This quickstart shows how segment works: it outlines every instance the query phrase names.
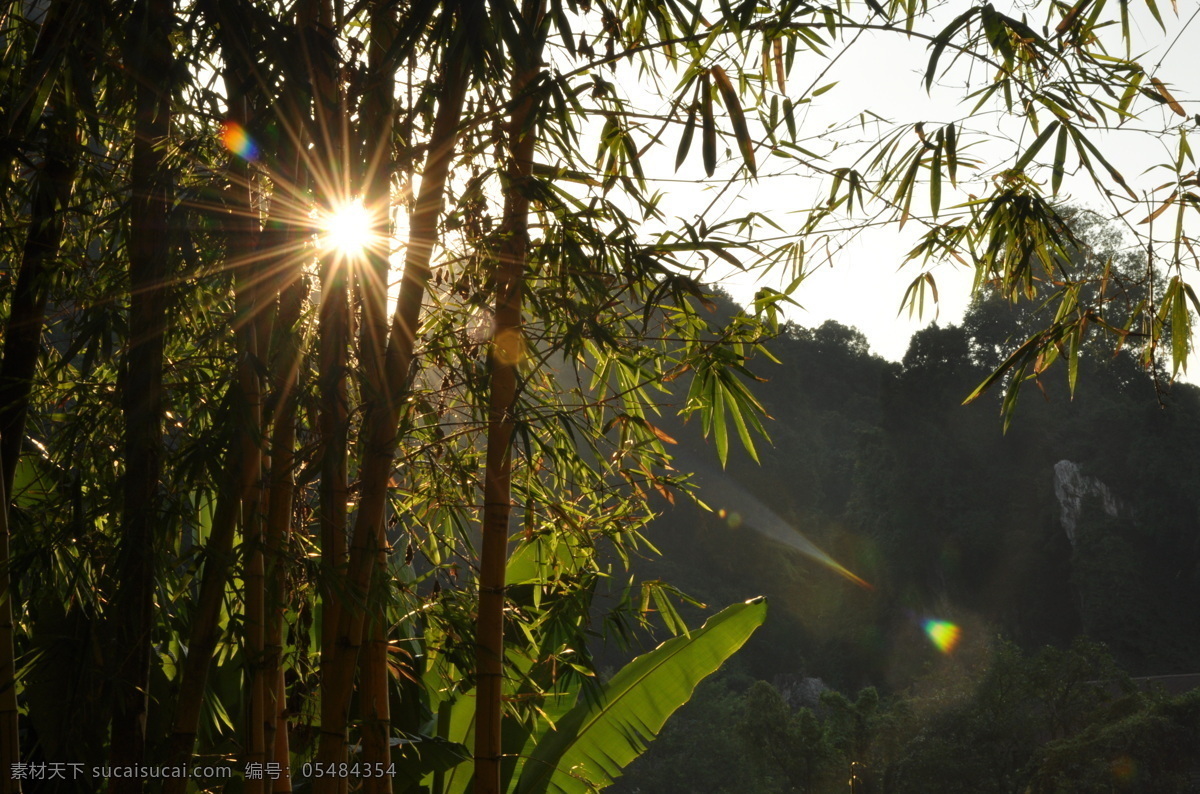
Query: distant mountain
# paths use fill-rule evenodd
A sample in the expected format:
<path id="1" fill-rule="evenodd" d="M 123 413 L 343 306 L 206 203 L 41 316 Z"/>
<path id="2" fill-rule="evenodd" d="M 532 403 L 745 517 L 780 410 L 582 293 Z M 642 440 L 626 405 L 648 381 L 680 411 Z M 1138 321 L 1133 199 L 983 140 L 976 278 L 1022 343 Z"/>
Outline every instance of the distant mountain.
<path id="1" fill-rule="evenodd" d="M 638 564 L 641 575 L 663 578 L 714 607 L 762 593 L 772 599 L 772 617 L 740 657 L 745 669 L 760 677 L 808 674 L 841 686 L 905 687 L 939 651 L 922 628 L 930 619 L 955 623 L 966 645 L 1001 634 L 1028 648 L 1067 644 L 1079 633 L 1108 644 L 1126 669 L 1137 676 L 1193 672 L 1200 653 L 1200 418 L 1200 390 L 1180 383 L 1163 394 L 1131 355 L 1090 352 L 1083 357 L 1075 399 L 1067 393 L 1064 370 L 1026 388 L 1010 432 L 1003 434 L 995 394 L 966 407 L 960 404 L 995 365 L 992 339 L 1018 336 L 1031 317 L 984 300 L 973 307 L 961 326 L 930 326 L 914 336 L 900 365 L 873 357 L 862 334 L 831 321 L 813 330 L 790 325 L 768 347 L 783 365 L 759 359 L 750 366 L 766 382 L 751 384 L 770 415 L 771 444 L 760 450 L 761 467 L 735 451 L 723 473 L 695 424 L 666 426 L 678 440 L 677 467 L 696 472 L 699 497 L 714 513 L 683 500 L 666 506 L 649 531 L 664 557 Z M 873 590 L 857 585 L 839 566 L 870 583 Z"/>

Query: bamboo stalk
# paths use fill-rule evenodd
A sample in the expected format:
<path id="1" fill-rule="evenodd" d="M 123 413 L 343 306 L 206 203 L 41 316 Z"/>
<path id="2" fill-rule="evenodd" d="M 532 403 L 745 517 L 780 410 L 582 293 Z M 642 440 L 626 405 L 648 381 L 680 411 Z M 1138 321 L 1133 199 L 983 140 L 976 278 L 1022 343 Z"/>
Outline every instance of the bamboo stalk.
<path id="1" fill-rule="evenodd" d="M 501 794 L 501 737 L 503 678 L 503 615 L 505 599 L 505 577 L 511 506 L 512 445 L 517 387 L 517 370 L 523 356 L 522 301 L 528 246 L 529 183 L 535 142 L 532 119 L 537 104 L 530 91 L 540 69 L 540 48 L 532 46 L 526 51 L 513 54 L 516 69 L 511 93 L 516 104 L 507 129 L 510 157 L 496 273 L 495 333 L 489 358 L 490 384 L 479 583 L 479 603 L 476 634 L 476 668 L 477 684 L 474 793 L 479 794 Z M 540 10 L 535 0 L 526 0 L 522 10 L 529 30 L 535 30 Z"/>
<path id="2" fill-rule="evenodd" d="M 278 258 L 274 261 L 283 282 L 272 342 L 272 418 L 265 541 L 266 571 L 266 607 L 262 673 L 267 681 L 275 682 L 266 697 L 264 741 L 284 770 L 288 769 L 286 710 L 282 662 L 286 560 L 284 552 L 290 534 L 293 511 L 296 431 L 296 401 L 294 392 L 302 354 L 297 328 L 305 295 L 299 252 L 303 244 L 304 230 L 294 223 L 284 223 L 278 238 Z M 295 195 L 301 192 L 299 147 L 290 144 L 282 161 L 288 165 L 283 181 Z M 290 782 L 282 790 L 276 780 L 273 791 L 290 791 Z M 279 780 L 290 781 L 290 774 L 282 776 Z"/>
<path id="3" fill-rule="evenodd" d="M 0 762 L 2 766 L 0 794 L 14 794 L 21 791 L 20 782 L 12 778 L 13 765 L 21 761 L 21 754 L 19 738 L 19 717 L 17 697 L 11 576 L 10 537 L 8 517 L 8 491 L 0 477 Z"/>
<path id="4" fill-rule="evenodd" d="M 286 692 L 283 670 L 279 669 L 277 679 L 275 698 L 278 730 L 273 734 L 273 753 L 274 761 L 280 765 L 281 775 L 273 781 L 272 794 L 286 794 L 292 791 L 290 763 L 290 745 L 287 727 L 285 702 Z"/>
<path id="5" fill-rule="evenodd" d="M 350 271 L 335 253 L 325 253 L 320 260 L 321 300 L 319 315 L 318 386 L 319 399 L 318 430 L 320 449 L 320 478 L 318 489 L 320 541 L 322 569 L 321 594 L 321 674 L 329 667 L 337 665 L 338 620 L 345 594 L 349 492 L 347 467 L 349 437 L 347 376 L 350 335 Z M 329 56 L 334 52 L 332 11 L 328 0 L 309 2 L 305 30 L 306 59 L 314 94 L 314 111 L 324 146 L 326 177 L 316 180 L 325 207 L 329 209 L 345 187 L 345 137 L 343 133 L 344 114 L 336 78 L 336 66 Z M 321 697 L 321 736 L 331 730 L 330 705 Z M 346 761 L 345 725 L 339 729 L 342 750 L 332 764 Z M 334 777 L 339 790 L 346 784 Z"/>
<path id="6" fill-rule="evenodd" d="M 233 390 L 237 435 L 226 457 L 227 476 L 218 493 L 217 507 L 205 552 L 205 563 L 188 645 L 188 653 L 182 665 L 174 725 L 167 749 L 168 764 L 185 765 L 192 755 L 209 670 L 220 631 L 219 618 L 226 587 L 233 570 L 232 547 L 240 511 L 259 478 L 261 461 L 259 381 L 255 366 L 257 335 L 253 321 L 254 303 L 250 292 L 252 279 L 247 271 L 257 244 L 258 224 L 250 203 L 249 172 L 245 162 L 235 157 L 229 166 L 233 177 L 230 193 L 238 203 L 226 221 L 229 266 L 235 273 L 235 299 L 237 315 L 235 334 L 237 361 Z M 245 98 L 234 94 L 229 98 L 232 119 L 243 124 L 246 117 Z M 164 787 L 165 794 L 184 794 L 186 779 L 168 779 Z M 237 85 L 232 78 L 226 84 Z"/>
<path id="7" fill-rule="evenodd" d="M 260 245 L 245 286 L 256 350 L 268 352 L 259 363 L 270 368 L 271 397 L 260 409 L 259 425 L 263 433 L 258 442 L 267 449 L 262 453 L 260 470 L 243 507 L 245 558 L 245 651 L 248 665 L 246 708 L 247 738 L 244 762 L 263 765 L 273 757 L 279 712 L 277 695 L 282 636 L 283 581 L 279 565 L 281 548 L 290 530 L 293 491 L 292 474 L 295 452 L 295 404 L 292 394 L 299 364 L 299 346 L 295 330 L 303 299 L 301 272 L 304 230 L 296 221 L 295 178 L 299 170 L 299 145 L 290 135 L 281 142 L 277 169 L 272 175 L 276 190 L 265 228 L 258 235 Z M 246 781 L 248 793 L 267 792 L 272 786 L 265 778 Z"/>
<path id="8" fill-rule="evenodd" d="M 368 83 L 363 102 L 363 123 L 367 171 L 364 200 L 374 219 L 375 244 L 369 247 L 361 284 L 364 320 L 361 333 L 360 358 L 365 364 L 362 391 L 365 395 L 384 382 L 377 376 L 373 379 L 365 373 L 382 373 L 387 331 L 386 301 L 389 264 L 387 251 L 392 234 L 390 188 L 394 167 L 392 148 L 395 79 L 382 62 L 395 36 L 394 11 L 378 5 L 371 11 L 368 53 Z M 389 550 L 381 525 L 375 580 L 366 606 L 370 614 L 363 636 L 365 648 L 360 666 L 360 716 L 364 762 L 374 769 L 386 769 L 390 763 L 390 719 L 388 665 L 388 617 L 385 575 Z M 364 780 L 363 791 L 367 794 L 385 794 L 391 790 L 390 779 L 372 775 Z"/>
<path id="9" fill-rule="evenodd" d="M 264 573 L 262 551 L 262 514 L 264 495 L 262 485 L 263 445 L 262 430 L 262 386 L 258 367 L 261 333 L 260 323 L 265 314 L 265 299 L 256 250 L 260 233 L 250 198 L 250 168 L 240 158 L 236 160 L 236 179 L 246 187 L 238 186 L 239 200 L 238 214 L 245 215 L 234 219 L 234 233 L 244 248 L 233 263 L 238 390 L 241 418 L 239 437 L 244 470 L 240 517 L 243 546 L 243 625 L 248 684 L 247 701 L 245 705 L 247 734 L 244 739 L 243 760 L 247 763 L 264 763 L 266 759 L 263 731 L 264 711 L 264 691 L 262 674 Z M 248 100 L 242 96 L 239 123 L 245 126 L 249 121 Z M 246 780 L 249 794 L 262 794 L 263 780 Z"/>
<path id="10" fill-rule="evenodd" d="M 141 35 L 133 41 L 131 63 L 136 65 L 136 115 L 132 167 L 132 197 L 130 231 L 130 338 L 122 406 L 126 423 L 123 529 L 117 560 L 117 589 L 113 614 L 112 657 L 115 661 L 114 703 L 110 758 L 113 766 L 136 766 L 145 762 L 149 679 L 154 618 L 156 535 L 161 509 L 158 488 L 162 472 L 162 390 L 166 310 L 168 185 L 163 174 L 164 144 L 170 132 L 170 83 L 163 84 L 163 76 L 173 73 L 169 36 L 173 25 L 171 0 L 143 0 L 139 5 Z M 141 791 L 140 780 L 112 778 L 108 789 L 111 794 Z"/>
<path id="11" fill-rule="evenodd" d="M 77 130 L 58 106 L 60 89 L 53 88 L 53 97 L 42 116 L 46 140 L 40 171 L 32 197 L 30 227 L 25 240 L 4 334 L 3 358 L 0 362 L 0 766 L 0 794 L 21 792 L 20 781 L 12 778 L 12 765 L 21 762 L 14 639 L 12 562 L 10 548 L 9 502 L 20 455 L 35 370 L 40 350 L 49 283 L 65 230 L 65 211 L 72 193 L 76 172 Z M 52 43 L 58 36 L 69 35 L 77 27 L 81 8 L 57 1 L 50 6 L 31 60 L 35 67 L 29 74 L 35 74 L 47 58 Z M 20 110 L 19 128 L 26 125 L 28 106 Z"/>
<path id="12" fill-rule="evenodd" d="M 77 168 L 75 156 L 77 130 L 51 107 L 45 113 L 47 144 L 31 203 L 31 222 L 24 246 L 4 335 L 3 361 L 0 365 L 0 461 L 5 492 L 11 496 L 16 468 L 20 455 L 33 380 L 40 351 L 49 284 L 55 266 L 65 227 L 65 210 L 70 200 Z"/>
<path id="13" fill-rule="evenodd" d="M 414 357 L 415 338 L 426 288 L 431 274 L 430 265 L 450 164 L 453 158 L 469 75 L 464 62 L 465 38 L 461 34 L 444 58 L 441 95 L 431 137 L 432 142 L 411 224 L 399 297 L 391 323 L 382 371 L 371 374 L 377 386 L 368 396 L 360 477 L 360 496 L 346 584 L 348 595 L 338 622 L 338 634 L 331 663 L 322 667 L 322 727 L 317 763 L 335 763 L 344 755 L 346 744 L 345 730 L 365 615 L 362 606 L 380 545 L 387 489 L 396 447 L 399 404 L 408 389 L 408 376 Z M 336 782 L 326 778 L 314 781 L 315 794 L 331 794 L 337 790 Z M 470 17 L 470 11 L 463 10 L 461 17 Z"/>
<path id="14" fill-rule="evenodd" d="M 364 627 L 364 650 L 361 661 L 361 682 L 359 696 L 363 754 L 363 761 L 373 769 L 386 769 L 390 763 L 390 710 L 388 684 L 388 625 L 385 599 L 378 597 L 372 605 L 371 618 Z M 386 794 L 391 791 L 391 781 L 387 776 L 373 775 L 364 779 L 362 791 L 366 794 Z M 386 577 L 388 550 L 386 546 L 379 549 L 375 590 L 386 587 Z"/>
<path id="15" fill-rule="evenodd" d="M 75 180 L 78 134 L 74 124 L 61 109 L 61 88 L 53 86 L 50 100 L 41 118 L 41 126 L 46 136 L 39 178 L 31 179 L 35 186 L 31 201 L 30 226 L 25 242 L 4 334 L 3 360 L 0 364 L 0 473 L 6 493 L 12 495 L 15 471 L 19 459 L 33 378 L 39 353 L 49 283 L 65 227 L 65 209 L 69 203 Z M 49 4 L 26 72 L 30 79 L 47 79 L 58 66 L 53 54 L 62 38 L 79 35 L 80 18 L 85 4 L 58 0 Z M 25 129 L 29 124 L 32 105 L 28 103 L 20 108 L 9 130 Z"/>

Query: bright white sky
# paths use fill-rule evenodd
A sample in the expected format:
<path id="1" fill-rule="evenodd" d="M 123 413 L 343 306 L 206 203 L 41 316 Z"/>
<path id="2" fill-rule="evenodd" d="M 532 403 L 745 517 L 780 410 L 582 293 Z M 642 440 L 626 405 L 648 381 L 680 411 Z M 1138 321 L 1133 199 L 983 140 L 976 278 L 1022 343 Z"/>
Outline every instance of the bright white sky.
<path id="1" fill-rule="evenodd" d="M 906 286 L 921 272 L 917 262 L 898 268 L 922 230 L 911 221 L 902 232 L 891 227 L 865 232 L 836 254 L 833 266 L 819 267 L 801 286 L 795 297 L 803 308 L 790 307 L 788 317 L 801 325 L 815 326 L 830 318 L 865 332 L 875 353 L 896 361 L 904 355 L 911 333 L 934 319 L 929 306 L 924 320 L 896 315 Z M 921 121 L 946 123 L 964 117 L 971 107 L 956 104 L 963 92 L 936 86 L 928 97 L 921 80 L 929 54 L 925 42 L 892 33 L 865 34 L 823 77 L 816 74 L 828 64 L 816 58 L 798 59 L 789 80 L 789 94 L 795 96 L 808 85 L 804 75 L 812 73 L 817 86 L 838 81 L 836 89 L 814 101 L 818 109 L 797 119 L 803 131 L 817 132 L 866 108 L 896 123 Z M 1165 35 L 1141 5 L 1131 15 L 1135 38 L 1142 42 L 1140 62 L 1148 68 L 1163 59 L 1154 74 L 1166 82 L 1190 115 L 1200 111 L 1200 2 L 1180 2 L 1178 16 L 1171 15 L 1170 4 L 1163 1 Z M 769 213 L 786 228 L 789 208 L 811 207 L 816 181 L 798 176 L 765 178 L 733 197 L 732 190 L 717 203 L 729 217 L 755 210 Z M 693 220 L 714 197 L 718 188 L 684 187 L 674 179 L 703 181 L 697 136 L 689 161 L 675 174 L 672 156 L 647 168 L 648 176 L 671 178 L 660 185 L 667 195 L 661 206 L 669 216 Z M 1136 189 L 1150 188 L 1166 180 L 1141 174 L 1155 163 L 1174 159 L 1174 153 L 1145 135 L 1130 131 L 1107 137 L 1106 155 Z M 972 273 L 966 268 L 943 265 L 934 271 L 941 301 L 937 314 L 941 323 L 959 322 L 969 301 Z M 748 303 L 760 286 L 780 287 L 781 273 L 761 280 L 724 266 L 708 274 L 743 303 Z M 1103 210 L 1100 197 L 1086 187 L 1085 178 L 1067 175 L 1061 197 Z M 979 154 L 993 164 L 1018 152 L 1014 145 Z M 782 163 L 760 148 L 758 155 L 760 175 Z M 937 16 L 939 27 L 958 14 L 960 3 L 950 2 Z M 966 192 L 953 193 L 944 187 L 943 209 L 966 198 Z M 995 116 L 981 118 L 969 125 L 978 129 L 998 123 Z M 928 200 L 919 194 L 913 200 L 914 210 L 928 208 Z M 668 132 L 666 149 L 673 155 L 675 139 Z M 1148 213 L 1135 211 L 1129 218 L 1134 224 Z M 982 195 L 986 188 L 977 181 L 973 191 Z M 874 138 L 869 125 L 860 138 Z M 732 173 L 734 162 L 716 175 Z M 833 165 L 849 164 L 841 155 Z"/>

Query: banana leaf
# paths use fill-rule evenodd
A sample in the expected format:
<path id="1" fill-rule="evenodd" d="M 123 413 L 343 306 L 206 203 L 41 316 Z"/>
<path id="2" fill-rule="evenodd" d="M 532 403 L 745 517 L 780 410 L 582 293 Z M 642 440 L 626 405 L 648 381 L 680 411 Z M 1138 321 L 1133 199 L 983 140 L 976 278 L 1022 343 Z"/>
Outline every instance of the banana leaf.
<path id="1" fill-rule="evenodd" d="M 607 785 L 642 752 L 661 729 L 670 715 L 689 700 L 696 686 L 738 650 L 766 618 L 766 600 L 762 597 L 726 608 L 688 636 L 675 637 L 650 652 L 634 659 L 614 676 L 597 697 L 580 700 L 535 747 L 523 766 L 516 790 L 524 794 L 584 794 Z"/>

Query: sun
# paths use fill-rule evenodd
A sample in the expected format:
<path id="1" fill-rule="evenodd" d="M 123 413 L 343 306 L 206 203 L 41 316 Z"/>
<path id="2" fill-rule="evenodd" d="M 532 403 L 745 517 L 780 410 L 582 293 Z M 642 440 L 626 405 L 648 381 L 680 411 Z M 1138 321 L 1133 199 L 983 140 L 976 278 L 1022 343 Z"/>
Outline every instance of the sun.
<path id="1" fill-rule="evenodd" d="M 360 199 L 354 199 L 343 203 L 324 214 L 320 224 L 323 247 L 346 258 L 360 258 L 365 250 L 375 243 L 376 234 L 373 228 L 373 218 Z"/>

